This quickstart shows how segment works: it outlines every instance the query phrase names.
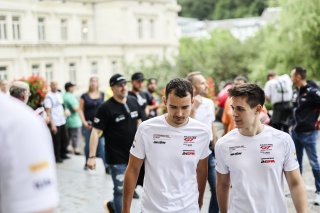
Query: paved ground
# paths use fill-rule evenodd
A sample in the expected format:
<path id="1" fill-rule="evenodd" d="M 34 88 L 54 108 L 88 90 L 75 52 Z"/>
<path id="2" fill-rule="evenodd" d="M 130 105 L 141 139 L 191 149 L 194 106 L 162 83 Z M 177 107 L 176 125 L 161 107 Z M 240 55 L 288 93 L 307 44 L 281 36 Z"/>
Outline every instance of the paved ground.
<path id="1" fill-rule="evenodd" d="M 110 200 L 112 197 L 113 184 L 110 175 L 106 175 L 103 168 L 102 161 L 98 160 L 96 171 L 83 171 L 84 157 L 71 155 L 71 159 L 67 160 L 62 164 L 58 164 L 58 177 L 60 196 L 60 205 L 57 211 L 59 213 L 99 213 L 106 212 L 103 207 L 103 203 L 105 199 Z M 320 206 L 315 206 L 311 203 L 314 195 L 313 191 L 314 191 L 313 177 L 307 160 L 305 157 L 305 172 L 303 176 L 308 188 L 309 210 L 310 213 L 320 213 Z M 208 212 L 208 207 L 210 196 L 210 192 L 207 185 L 204 200 L 204 206 L 201 212 Z M 139 213 L 140 200 L 133 200 L 132 213 Z M 288 197 L 289 212 L 295 212 L 291 199 Z M 137 191 L 141 196 L 142 189 L 138 187 Z"/>

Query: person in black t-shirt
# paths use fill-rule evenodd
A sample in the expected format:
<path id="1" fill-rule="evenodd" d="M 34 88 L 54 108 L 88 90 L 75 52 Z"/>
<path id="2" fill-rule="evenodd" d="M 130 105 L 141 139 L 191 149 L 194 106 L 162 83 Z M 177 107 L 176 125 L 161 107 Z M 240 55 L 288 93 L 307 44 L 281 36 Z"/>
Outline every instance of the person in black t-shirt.
<path id="1" fill-rule="evenodd" d="M 143 112 L 142 118 L 142 122 L 143 121 L 148 119 L 149 110 L 148 106 L 151 105 L 152 105 L 152 101 L 149 95 L 144 91 L 142 91 L 143 85 L 145 79 L 143 73 L 139 72 L 135 72 L 131 77 L 131 81 L 132 89 L 133 90 L 129 91 L 128 96 L 134 97 L 137 101 Z"/>
<path id="2" fill-rule="evenodd" d="M 110 79 L 110 85 L 113 92 L 113 96 L 100 106 L 93 121 L 93 127 L 90 140 L 90 152 L 87 164 L 90 169 L 95 169 L 96 165 L 95 157 L 96 155 L 96 151 L 99 135 L 103 132 L 105 139 L 105 148 L 112 178 L 114 185 L 114 200 L 107 202 L 106 207 L 116 213 L 121 212 L 122 208 L 122 199 L 123 179 L 129 158 L 129 152 L 133 142 L 134 138 L 142 113 L 140 108 L 135 98 L 129 97 L 127 95 L 127 81 L 121 74 L 115 74 Z"/>

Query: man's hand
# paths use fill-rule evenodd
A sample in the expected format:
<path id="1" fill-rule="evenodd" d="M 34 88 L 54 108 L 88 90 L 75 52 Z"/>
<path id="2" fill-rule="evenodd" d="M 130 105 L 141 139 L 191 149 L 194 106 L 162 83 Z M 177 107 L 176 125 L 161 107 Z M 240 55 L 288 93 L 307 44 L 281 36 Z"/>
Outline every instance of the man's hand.
<path id="1" fill-rule="evenodd" d="M 51 130 L 53 134 L 57 134 L 58 130 L 56 126 L 55 125 L 51 125 Z"/>
<path id="2" fill-rule="evenodd" d="M 83 125 L 86 129 L 90 130 L 92 127 L 86 120 L 83 124 Z"/>
<path id="3" fill-rule="evenodd" d="M 94 158 L 89 158 L 87 162 L 87 167 L 92 170 L 96 169 L 96 159 Z"/>

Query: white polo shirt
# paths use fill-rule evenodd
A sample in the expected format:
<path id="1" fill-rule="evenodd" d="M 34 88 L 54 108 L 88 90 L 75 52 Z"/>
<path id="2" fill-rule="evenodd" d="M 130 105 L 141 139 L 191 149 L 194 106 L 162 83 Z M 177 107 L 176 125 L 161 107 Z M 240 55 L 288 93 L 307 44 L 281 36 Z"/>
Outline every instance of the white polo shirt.
<path id="1" fill-rule="evenodd" d="M 230 178 L 232 187 L 228 213 L 271 213 L 288 212 L 283 189 L 283 171 L 291 171 L 300 168 L 296 158 L 295 146 L 289 134 L 288 134 L 265 125 L 263 131 L 257 135 L 252 137 L 242 136 L 237 128 L 231 131 L 223 137 L 219 139 L 215 147 L 215 152 L 217 161 L 216 170 L 222 174 L 230 174 Z"/>
<path id="2" fill-rule="evenodd" d="M 195 113 L 195 119 L 207 125 L 210 130 L 211 135 L 210 136 L 211 141 L 213 138 L 212 129 L 212 125 L 215 119 L 215 109 L 214 104 L 212 100 L 205 97 L 200 97 L 202 98 L 202 102 L 198 108 Z"/>
<path id="3" fill-rule="evenodd" d="M 55 164 L 52 146 L 52 140 L 48 129 L 41 118 L 37 115 L 27 106 L 20 101 L 11 98 L 0 93 L 0 113 L 1 117 L 0 124 L 0 148 L 1 152 L 0 157 L 0 213 L 18 213 L 37 212 L 54 208 L 58 205 L 58 196 Z"/>
<path id="4" fill-rule="evenodd" d="M 51 109 L 51 116 L 56 126 L 61 126 L 65 124 L 66 122 L 63 106 L 63 97 L 61 93 L 57 91 L 58 92 L 52 93 L 54 92 L 48 92 L 45 98 L 44 103 L 45 108 L 47 108 Z"/>
<path id="5" fill-rule="evenodd" d="M 145 159 L 145 174 L 143 187 L 144 191 L 142 198 L 142 213 L 195 213 L 199 212 L 198 199 L 198 192 L 197 175 L 196 171 L 199 160 L 206 158 L 211 152 L 209 149 L 210 135 L 210 131 L 208 127 L 198 121 L 191 118 L 185 126 L 176 128 L 168 124 L 165 118 L 165 114 L 148 120 L 142 123 L 138 128 L 130 153 L 140 159 Z"/>
<path id="6" fill-rule="evenodd" d="M 282 102 L 282 96 L 284 102 L 287 102 L 292 100 L 293 91 L 292 90 L 292 82 L 289 76 L 290 75 L 285 74 L 285 75 L 278 76 L 278 77 L 268 81 L 265 86 L 264 89 L 265 95 L 269 98 L 271 103 L 273 104 Z M 282 89 L 281 87 L 282 85 Z"/>

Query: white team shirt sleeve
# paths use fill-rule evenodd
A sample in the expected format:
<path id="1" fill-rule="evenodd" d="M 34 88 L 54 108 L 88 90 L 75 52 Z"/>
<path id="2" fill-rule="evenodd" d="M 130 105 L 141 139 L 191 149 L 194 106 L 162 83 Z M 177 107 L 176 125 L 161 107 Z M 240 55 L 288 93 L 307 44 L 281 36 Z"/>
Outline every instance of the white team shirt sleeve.
<path id="1" fill-rule="evenodd" d="M 211 116 L 212 114 L 211 118 L 212 124 L 215 120 L 215 107 L 213 101 L 211 101 L 211 109 L 212 113 Z"/>
<path id="2" fill-rule="evenodd" d="M 223 142 L 220 140 L 219 139 L 215 147 L 216 166 L 216 171 L 222 174 L 227 174 L 229 173 L 229 169 L 226 163 L 226 159 L 227 153 L 224 153 L 224 152 L 222 144 Z"/>
<path id="3" fill-rule="evenodd" d="M 210 155 L 212 151 L 209 149 L 210 141 L 211 137 L 212 139 L 209 129 L 205 129 L 208 131 L 206 131 L 206 135 L 204 139 L 205 141 L 204 140 L 205 145 L 202 153 L 200 157 L 201 160 L 204 159 Z"/>
<path id="4" fill-rule="evenodd" d="M 44 107 L 47 108 L 51 109 L 53 106 L 52 107 L 52 102 L 51 97 L 50 97 L 47 95 L 44 100 Z"/>
<path id="5" fill-rule="evenodd" d="M 40 121 L 33 120 L 33 122 L 39 125 L 29 125 L 22 128 L 19 127 L 13 128 L 4 135 L 6 142 L 1 146 L 2 150 L 0 167 L 1 187 L 1 195 L 0 212 L 37 212 L 55 208 L 58 204 L 58 196 L 56 174 L 56 168 L 53 153 L 51 136 L 45 125 L 40 125 Z"/>
<path id="6" fill-rule="evenodd" d="M 286 134 L 285 142 L 286 140 L 285 147 L 285 152 L 284 167 L 284 171 L 292 171 L 298 168 L 299 168 L 299 164 L 297 160 L 296 152 L 294 143 L 290 135 Z"/>
<path id="7" fill-rule="evenodd" d="M 140 124 L 138 128 L 136 133 L 135 136 L 131 149 L 130 148 L 130 153 L 134 156 L 140 159 L 144 159 L 145 157 L 145 146 L 144 142 L 142 138 L 143 138 L 141 132 L 142 134 L 142 130 L 143 124 Z"/>

